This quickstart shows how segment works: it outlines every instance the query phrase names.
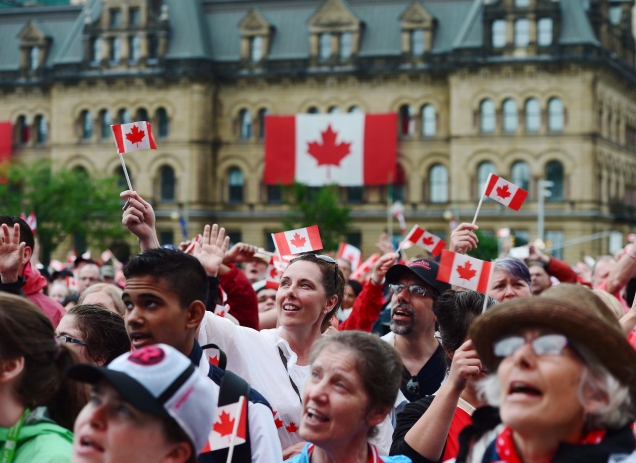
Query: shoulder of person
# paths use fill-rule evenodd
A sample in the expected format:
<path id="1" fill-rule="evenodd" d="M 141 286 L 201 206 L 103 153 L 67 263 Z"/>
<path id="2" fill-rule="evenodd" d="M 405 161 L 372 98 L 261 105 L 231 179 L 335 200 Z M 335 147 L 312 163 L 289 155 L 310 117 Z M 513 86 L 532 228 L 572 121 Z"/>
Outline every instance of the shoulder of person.
<path id="1" fill-rule="evenodd" d="M 395 456 L 389 456 L 381 457 L 381 460 L 387 463 L 412 463 L 412 461 L 409 457 L 402 455 L 397 455 Z"/>
<path id="2" fill-rule="evenodd" d="M 19 440 L 23 441 L 19 445 L 14 463 L 30 463 L 34 462 L 43 463 L 67 463 L 71 460 L 72 451 L 73 433 L 68 430 L 50 422 L 43 422 L 28 426 L 23 426 Z"/>

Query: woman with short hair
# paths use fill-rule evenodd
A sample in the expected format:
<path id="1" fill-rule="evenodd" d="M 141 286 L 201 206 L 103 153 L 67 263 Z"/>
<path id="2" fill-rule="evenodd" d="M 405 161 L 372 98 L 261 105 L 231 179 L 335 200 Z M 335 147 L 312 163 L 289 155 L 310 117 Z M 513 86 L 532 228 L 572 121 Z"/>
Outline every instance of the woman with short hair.
<path id="1" fill-rule="evenodd" d="M 130 350 L 131 344 L 126 329 L 124 320 L 118 313 L 110 311 L 99 305 L 77 305 L 69 310 L 62 318 L 56 330 L 56 334 L 59 340 L 75 351 L 83 362 L 98 365 L 107 365 L 114 359 Z"/>
<path id="2" fill-rule="evenodd" d="M 402 367 L 400 356 L 394 348 L 376 336 L 361 332 L 347 331 L 322 338 L 314 344 L 310 357 L 310 373 L 303 391 L 303 407 L 299 435 L 308 442 L 302 450 L 301 454 L 291 459 L 290 463 L 330 462 L 335 463 L 362 462 L 384 462 L 407 463 L 411 460 L 404 456 L 390 457 L 380 457 L 377 449 L 367 441 L 375 433 L 377 425 L 383 422 L 392 409 L 399 390 Z"/>
<path id="3" fill-rule="evenodd" d="M 104 283 L 98 283 L 85 289 L 81 295 L 78 302 L 79 305 L 100 305 L 107 309 L 116 313 L 123 317 L 125 314 L 125 306 L 122 299 L 123 291 L 118 287 L 112 284 Z"/>
<path id="4" fill-rule="evenodd" d="M 468 462 L 516 462 L 520 461 L 605 463 L 635 458 L 634 449 L 636 445 L 631 425 L 636 417 L 636 353 L 628 343 L 616 318 L 596 295 L 580 285 L 562 284 L 548 289 L 536 298 L 511 300 L 493 308 L 477 319 L 469 333 L 483 362 L 491 373 L 481 386 L 489 404 L 499 406 L 501 419 L 505 427 L 482 451 L 473 451 Z"/>

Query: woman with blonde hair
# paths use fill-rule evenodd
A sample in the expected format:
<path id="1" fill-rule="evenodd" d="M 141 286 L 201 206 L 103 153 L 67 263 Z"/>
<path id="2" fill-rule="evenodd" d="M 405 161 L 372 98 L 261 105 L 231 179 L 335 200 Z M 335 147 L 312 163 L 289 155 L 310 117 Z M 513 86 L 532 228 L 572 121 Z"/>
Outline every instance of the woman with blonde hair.
<path id="1" fill-rule="evenodd" d="M 100 305 L 109 310 L 117 313 L 123 317 L 125 313 L 125 306 L 122 300 L 123 291 L 115 285 L 106 283 L 99 283 L 89 287 L 82 293 L 78 302 L 78 305 Z"/>

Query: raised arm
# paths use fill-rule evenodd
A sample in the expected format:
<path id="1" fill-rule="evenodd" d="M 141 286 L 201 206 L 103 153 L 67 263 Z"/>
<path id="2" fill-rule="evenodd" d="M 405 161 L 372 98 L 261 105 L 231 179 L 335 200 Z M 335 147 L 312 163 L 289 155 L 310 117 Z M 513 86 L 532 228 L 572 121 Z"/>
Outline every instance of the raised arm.
<path id="1" fill-rule="evenodd" d="M 636 244 L 631 244 L 625 248 L 625 253 L 610 272 L 608 276 L 606 289 L 610 294 L 614 295 L 621 291 L 625 287 L 636 271 Z"/>
<path id="2" fill-rule="evenodd" d="M 477 248 L 478 240 L 475 232 L 478 228 L 478 226 L 468 223 L 461 223 L 451 234 L 450 246 L 449 247 L 450 251 L 456 252 L 461 254 L 465 254 L 473 249 Z"/>
<path id="3" fill-rule="evenodd" d="M 20 269 L 26 266 L 30 258 L 30 254 L 24 242 L 20 242 L 20 229 L 17 223 L 11 229 L 5 223 L 0 228 L 0 290 L 21 296 L 21 288 L 25 282 L 19 278 Z"/>
<path id="4" fill-rule="evenodd" d="M 128 190 L 121 193 L 120 197 L 129 204 L 122 215 L 122 223 L 137 237 L 142 252 L 148 249 L 157 248 L 160 246 L 155 227 L 155 215 L 152 206 L 147 202 L 135 191 Z"/>

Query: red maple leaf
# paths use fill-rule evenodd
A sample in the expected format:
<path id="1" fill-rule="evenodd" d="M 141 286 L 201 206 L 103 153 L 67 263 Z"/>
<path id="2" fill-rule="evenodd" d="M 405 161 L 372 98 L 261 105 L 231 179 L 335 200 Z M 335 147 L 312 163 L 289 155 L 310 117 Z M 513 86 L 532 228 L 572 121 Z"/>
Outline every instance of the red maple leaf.
<path id="1" fill-rule="evenodd" d="M 329 165 L 340 166 L 341 160 L 351 153 L 351 143 L 343 142 L 336 144 L 336 140 L 338 133 L 333 130 L 330 124 L 325 132 L 321 132 L 322 143 L 316 142 L 308 142 L 308 153 L 318 161 L 318 166 L 325 165 L 328 167 L 327 175 L 328 179 L 330 176 Z"/>
<path id="2" fill-rule="evenodd" d="M 507 198 L 512 194 L 509 192 L 508 185 L 505 185 L 502 187 L 497 187 L 496 190 L 497 194 L 500 198 L 505 199 Z"/>
<path id="3" fill-rule="evenodd" d="M 464 267 L 460 266 L 457 267 L 457 271 L 459 274 L 460 278 L 465 280 L 467 281 L 471 279 L 475 276 L 477 272 L 471 268 L 471 266 L 470 262 L 465 262 Z"/>
<path id="4" fill-rule="evenodd" d="M 290 425 L 289 425 L 285 428 L 288 432 L 292 433 L 296 432 L 299 428 L 294 422 L 291 422 Z"/>
<path id="5" fill-rule="evenodd" d="M 434 244 L 434 239 L 431 237 L 429 236 L 421 240 L 424 245 L 431 246 Z"/>
<path id="6" fill-rule="evenodd" d="M 130 141 L 130 143 L 136 144 L 138 147 L 138 143 L 142 141 L 144 139 L 145 135 L 145 131 L 141 130 L 140 131 L 136 125 L 134 125 L 131 130 L 131 132 L 126 134 L 126 138 Z"/>
<path id="7" fill-rule="evenodd" d="M 279 418 L 275 418 L 275 424 L 277 428 L 282 428 L 284 425 L 283 421 Z"/>
<path id="8" fill-rule="evenodd" d="M 223 410 L 220 416 L 220 422 L 214 422 L 213 430 L 219 433 L 222 437 L 227 435 L 231 435 L 233 431 L 235 419 L 230 419 L 231 415 Z"/>
<path id="9" fill-rule="evenodd" d="M 276 279 L 278 275 L 278 272 L 276 268 L 274 267 L 273 266 L 270 272 L 270 278 L 272 279 Z"/>
<path id="10" fill-rule="evenodd" d="M 298 248 L 301 248 L 305 246 L 306 240 L 303 236 L 302 238 L 298 233 L 295 233 L 292 240 L 290 240 L 290 243 L 294 246 Z"/>

